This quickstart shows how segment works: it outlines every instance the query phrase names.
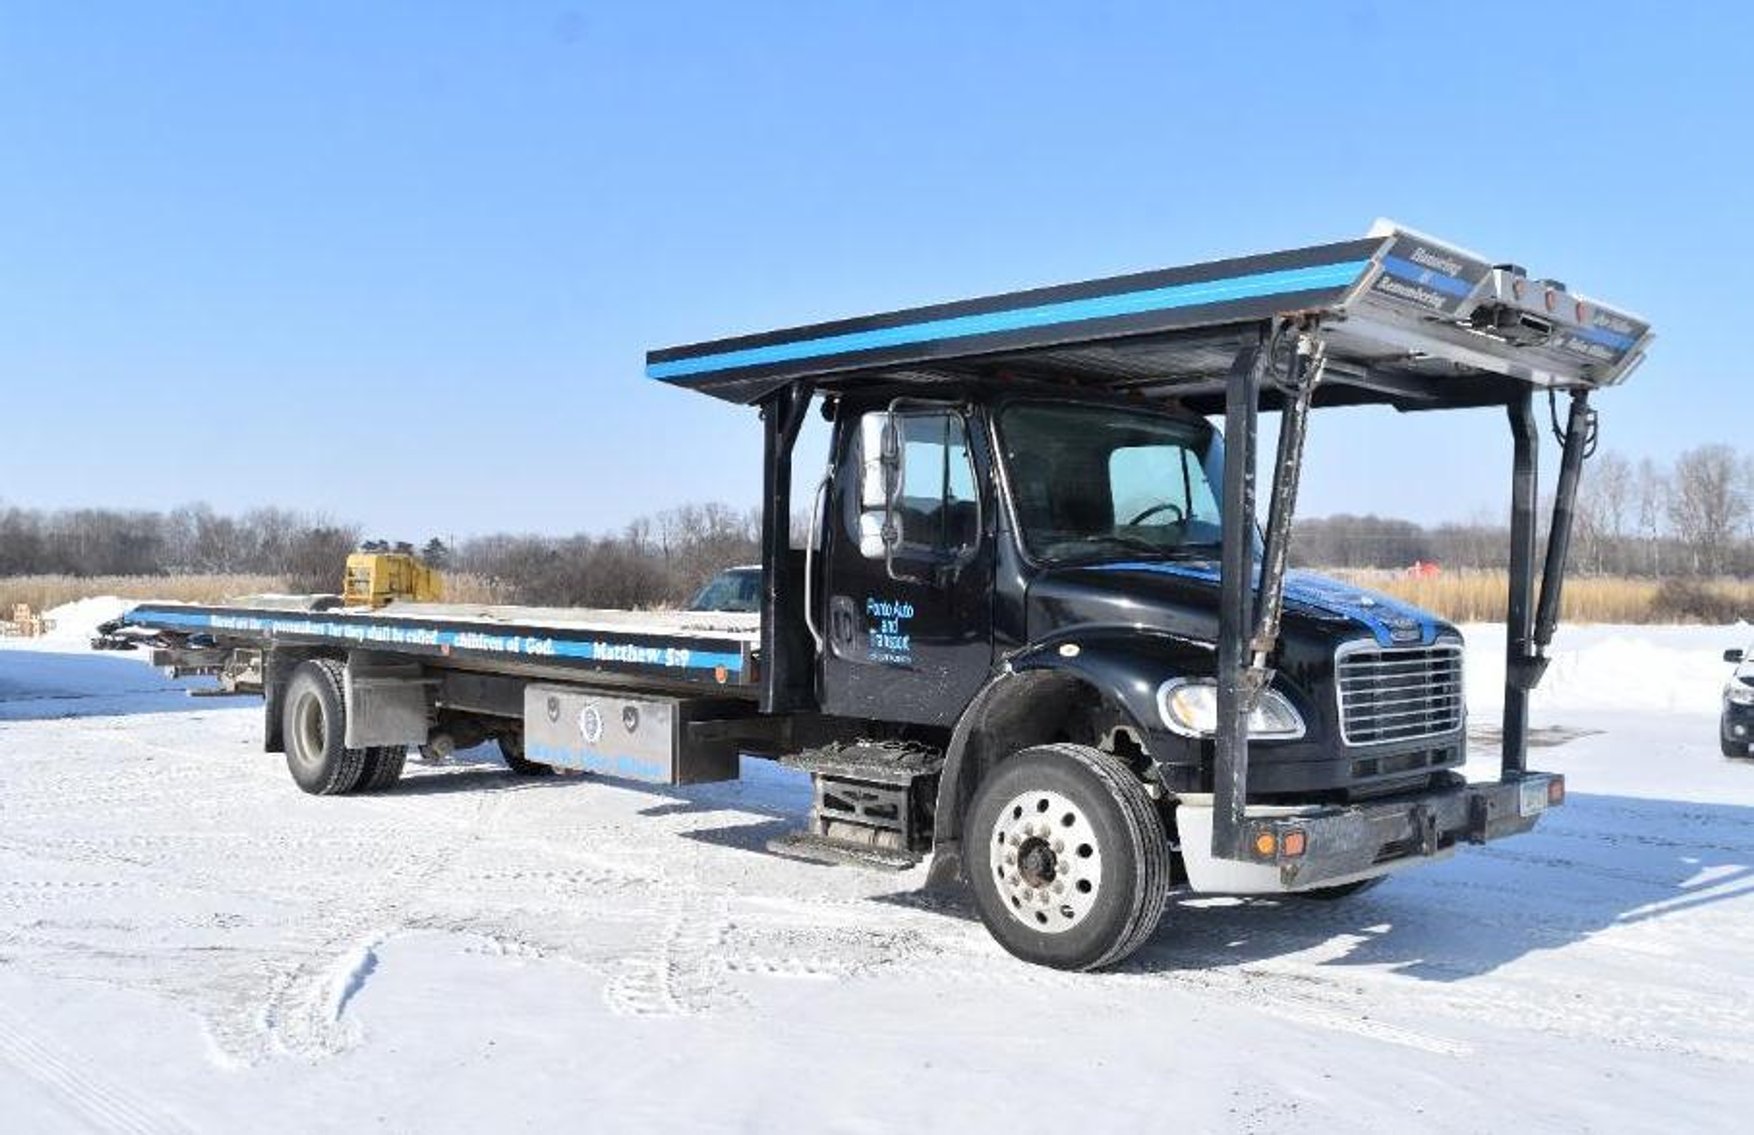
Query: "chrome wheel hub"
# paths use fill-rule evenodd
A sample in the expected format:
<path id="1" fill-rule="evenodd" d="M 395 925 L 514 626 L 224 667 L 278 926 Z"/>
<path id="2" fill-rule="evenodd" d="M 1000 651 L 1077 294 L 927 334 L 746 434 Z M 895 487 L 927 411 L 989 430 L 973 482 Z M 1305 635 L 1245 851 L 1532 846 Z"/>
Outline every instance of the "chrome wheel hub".
<path id="1" fill-rule="evenodd" d="M 302 766 L 313 767 L 320 763 L 325 741 L 325 723 L 323 719 L 322 705 L 316 696 L 307 692 L 301 692 L 298 700 L 288 715 L 290 727 L 286 739 L 295 758 Z"/>
<path id="2" fill-rule="evenodd" d="M 988 838 L 990 866 L 1001 898 L 1012 917 L 1030 929 L 1042 933 L 1061 933 L 1081 924 L 1096 904 L 1101 880 L 1101 851 L 1094 828 L 1082 809 L 1063 794 L 1051 791 L 1030 791 L 1016 796 L 1002 808 Z"/>

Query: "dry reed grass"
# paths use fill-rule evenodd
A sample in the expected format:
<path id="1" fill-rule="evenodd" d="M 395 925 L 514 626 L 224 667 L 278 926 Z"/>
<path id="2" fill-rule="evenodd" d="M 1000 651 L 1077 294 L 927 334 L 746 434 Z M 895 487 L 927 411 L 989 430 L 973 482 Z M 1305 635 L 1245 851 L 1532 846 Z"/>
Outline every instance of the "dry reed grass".
<path id="1" fill-rule="evenodd" d="M 114 596 L 128 599 L 197 602 L 212 602 L 240 595 L 277 592 L 286 589 L 281 577 L 241 574 L 166 576 L 143 575 L 78 577 L 67 575 L 40 575 L 0 577 L 0 611 L 10 612 L 14 604 L 25 603 L 40 611 L 78 600 L 100 596 Z"/>
<path id="2" fill-rule="evenodd" d="M 1577 623 L 1641 624 L 1683 622 L 1729 622 L 1737 618 L 1754 619 L 1754 580 L 1672 581 L 1587 576 L 1568 579 L 1563 593 L 1562 620 Z M 16 603 L 26 603 L 39 611 L 93 596 L 117 596 L 125 599 L 211 602 L 239 596 L 285 591 L 285 580 L 271 575 L 221 574 L 217 575 L 79 577 L 60 575 L 0 577 L 0 614 L 8 615 Z M 1505 619 L 1508 591 L 1505 571 L 1459 570 L 1423 579 L 1392 572 L 1354 570 L 1329 573 L 1362 586 L 1392 595 L 1457 622 L 1497 622 Z M 445 600 L 460 603 L 506 602 L 504 588 L 481 576 L 445 573 Z"/>
<path id="3" fill-rule="evenodd" d="M 1568 577 L 1562 593 L 1561 616 L 1562 622 L 1604 624 L 1641 624 L 1687 622 L 1729 622 L 1736 618 L 1754 618 L 1754 580 L 1668 581 L 1614 577 Z M 1457 622 L 1500 622 L 1506 617 L 1508 601 L 1508 575 L 1505 571 L 1459 570 L 1422 578 L 1389 572 L 1343 571 L 1331 573 L 1357 584 L 1399 598 Z"/>
<path id="4" fill-rule="evenodd" d="M 15 604 L 26 603 L 39 612 L 74 601 L 103 595 L 128 599 L 210 603 L 245 595 L 281 593 L 288 589 L 283 577 L 245 574 L 213 574 L 201 575 L 155 576 L 151 575 L 79 577 L 67 575 L 41 575 L 0 577 L 0 618 L 9 618 Z M 499 601 L 499 589 L 487 580 L 471 575 L 444 573 L 446 600 L 463 603 L 490 603 Z"/>

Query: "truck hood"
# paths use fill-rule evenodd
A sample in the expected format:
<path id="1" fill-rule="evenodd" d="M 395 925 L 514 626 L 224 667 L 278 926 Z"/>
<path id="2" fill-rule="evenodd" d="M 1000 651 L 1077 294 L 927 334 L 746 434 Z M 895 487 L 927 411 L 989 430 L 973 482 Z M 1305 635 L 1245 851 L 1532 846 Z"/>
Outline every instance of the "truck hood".
<path id="1" fill-rule="evenodd" d="M 1076 624 L 1130 624 L 1150 627 L 1209 642 L 1216 640 L 1219 580 L 1217 561 L 1131 561 L 1051 569 L 1036 579 L 1029 591 L 1029 626 L 1032 640 Z M 1287 573 L 1283 624 L 1287 638 L 1337 642 L 1369 635 L 1382 647 L 1428 645 L 1441 635 L 1455 634 L 1454 628 L 1430 613 L 1391 597 L 1306 570 Z"/>

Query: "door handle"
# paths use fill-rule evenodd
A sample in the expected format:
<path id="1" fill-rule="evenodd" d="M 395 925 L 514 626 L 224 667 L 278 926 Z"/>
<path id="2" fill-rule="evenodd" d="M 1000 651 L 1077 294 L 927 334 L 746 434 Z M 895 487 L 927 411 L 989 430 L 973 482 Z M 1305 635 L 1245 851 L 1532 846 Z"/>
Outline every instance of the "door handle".
<path id="1" fill-rule="evenodd" d="M 857 613 L 855 605 L 848 596 L 832 596 L 830 603 L 830 634 L 834 643 L 838 646 L 849 646 L 853 643 L 857 627 Z"/>

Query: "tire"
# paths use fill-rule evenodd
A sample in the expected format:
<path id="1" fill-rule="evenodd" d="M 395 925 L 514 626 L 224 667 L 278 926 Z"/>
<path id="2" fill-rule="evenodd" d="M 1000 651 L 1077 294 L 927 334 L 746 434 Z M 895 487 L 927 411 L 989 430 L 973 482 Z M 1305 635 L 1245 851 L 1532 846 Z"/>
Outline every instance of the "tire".
<path id="1" fill-rule="evenodd" d="M 1745 759 L 1749 757 L 1750 751 L 1747 743 L 1735 741 L 1720 734 L 1720 746 L 1723 757 L 1734 759 Z"/>
<path id="2" fill-rule="evenodd" d="M 1335 901 L 1345 899 L 1373 889 L 1386 881 L 1387 876 L 1379 876 L 1371 878 L 1328 887 L 1320 887 L 1301 891 L 1291 892 L 1292 897 L 1323 901 Z"/>
<path id="3" fill-rule="evenodd" d="M 965 826 L 965 864 L 979 912 L 991 935 L 1009 952 L 1024 961 L 1060 969 L 1093 970 L 1117 963 L 1138 949 L 1158 926 L 1167 904 L 1171 878 L 1170 853 L 1165 825 L 1135 774 L 1117 758 L 1085 745 L 1055 744 L 1024 749 L 992 770 L 977 789 Z"/>
<path id="4" fill-rule="evenodd" d="M 352 790 L 359 782 L 368 751 L 344 746 L 344 718 L 341 663 L 324 658 L 302 662 L 294 671 L 287 688 L 282 709 L 282 728 L 287 764 L 292 777 L 302 790 L 313 795 L 338 795 Z"/>
<path id="5" fill-rule="evenodd" d="M 497 739 L 499 749 L 503 760 L 509 770 L 515 775 L 529 777 L 552 776 L 556 771 L 553 766 L 529 760 L 524 757 L 523 739 L 521 731 L 515 734 L 500 734 Z"/>
<path id="6" fill-rule="evenodd" d="M 366 749 L 360 777 L 353 791 L 358 792 L 375 792 L 385 790 L 397 783 L 403 772 L 407 754 L 407 746 L 385 746 Z"/>

